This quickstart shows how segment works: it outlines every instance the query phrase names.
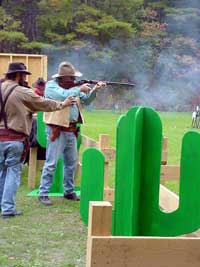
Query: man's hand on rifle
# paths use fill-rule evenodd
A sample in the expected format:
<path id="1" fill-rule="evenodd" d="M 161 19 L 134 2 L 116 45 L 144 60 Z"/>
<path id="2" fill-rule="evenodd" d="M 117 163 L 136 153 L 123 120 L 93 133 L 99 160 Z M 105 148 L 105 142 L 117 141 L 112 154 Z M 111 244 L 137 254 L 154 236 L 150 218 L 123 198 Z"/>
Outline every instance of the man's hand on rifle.
<path id="1" fill-rule="evenodd" d="M 71 96 L 69 97 L 68 97 L 61 103 L 63 103 L 63 107 L 72 106 L 70 105 L 76 104 L 76 100 L 75 97 Z"/>
<path id="2" fill-rule="evenodd" d="M 89 87 L 89 85 L 90 84 L 86 83 L 81 86 L 80 87 L 80 91 L 86 93 L 90 92 L 91 90 L 95 90 L 101 88 L 101 87 L 105 87 L 107 85 L 106 82 L 98 81 L 100 82 L 97 82 L 93 88 Z"/>
<path id="3" fill-rule="evenodd" d="M 101 87 L 105 87 L 107 85 L 106 82 L 100 81 L 94 86 L 93 90 L 101 88 Z"/>
<path id="4" fill-rule="evenodd" d="M 89 87 L 87 83 L 84 84 L 80 86 L 80 91 L 84 93 L 89 93 L 87 92 L 91 91 L 91 87 Z"/>

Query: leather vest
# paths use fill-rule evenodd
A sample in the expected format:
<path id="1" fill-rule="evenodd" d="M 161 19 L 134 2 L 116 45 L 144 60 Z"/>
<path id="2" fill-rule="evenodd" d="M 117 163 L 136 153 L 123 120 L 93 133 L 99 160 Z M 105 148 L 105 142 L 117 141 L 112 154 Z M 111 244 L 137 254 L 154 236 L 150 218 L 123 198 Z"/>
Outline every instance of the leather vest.
<path id="1" fill-rule="evenodd" d="M 63 109 L 58 111 L 50 112 L 44 112 L 43 120 L 46 124 L 59 125 L 57 126 L 69 127 L 70 119 L 70 107 L 67 107 Z M 80 99 L 78 96 L 77 101 L 77 105 L 79 112 L 79 117 L 77 122 L 84 124 L 84 119 L 81 111 L 82 109 L 80 101 Z"/>

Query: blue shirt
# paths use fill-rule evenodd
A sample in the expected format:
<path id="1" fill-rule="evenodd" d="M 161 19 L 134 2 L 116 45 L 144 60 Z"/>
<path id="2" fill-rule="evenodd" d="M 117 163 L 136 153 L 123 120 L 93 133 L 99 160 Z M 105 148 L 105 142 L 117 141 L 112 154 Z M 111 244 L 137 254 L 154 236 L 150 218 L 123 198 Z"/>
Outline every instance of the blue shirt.
<path id="1" fill-rule="evenodd" d="M 75 87 L 68 89 L 63 89 L 63 88 L 59 86 L 58 82 L 55 80 L 51 80 L 47 82 L 45 88 L 45 98 L 47 98 L 60 101 L 64 101 L 67 97 L 71 96 L 75 97 L 79 97 L 82 104 L 88 105 L 93 101 L 96 96 L 96 90 L 92 90 L 88 93 L 87 94 L 80 91 L 80 87 Z M 70 110 L 70 121 L 74 121 L 78 120 L 79 112 L 77 105 L 71 105 Z"/>

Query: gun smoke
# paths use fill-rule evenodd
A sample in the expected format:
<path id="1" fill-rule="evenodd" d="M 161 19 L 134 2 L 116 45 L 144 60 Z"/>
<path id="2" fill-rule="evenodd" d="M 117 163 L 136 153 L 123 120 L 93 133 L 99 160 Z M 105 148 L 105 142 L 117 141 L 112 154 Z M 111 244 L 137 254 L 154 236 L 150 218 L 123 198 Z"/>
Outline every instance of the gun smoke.
<path id="1" fill-rule="evenodd" d="M 160 40 L 159 48 L 154 45 L 147 39 L 136 36 L 127 44 L 122 40 L 113 40 L 110 44 L 100 48 L 94 43 L 90 42 L 84 46 L 64 47 L 54 47 L 44 50 L 43 53 L 47 54 L 49 59 L 48 69 L 49 79 L 57 70 L 58 66 L 61 61 L 69 61 L 84 74 L 83 79 L 103 80 L 134 83 L 136 87 L 127 89 L 123 87 L 109 87 L 100 92 L 95 102 L 95 107 L 100 108 L 109 108 L 118 107 L 121 109 L 126 109 L 133 105 L 141 105 L 150 106 L 162 111 L 191 111 L 191 101 L 200 94 L 200 50 L 198 44 L 200 39 L 199 20 L 192 19 L 194 15 L 199 16 L 200 10 L 200 3 L 196 0 L 190 1 L 181 1 L 177 7 L 182 17 L 180 21 L 178 16 L 173 10 L 169 11 L 165 19 L 166 27 L 166 33 Z"/>

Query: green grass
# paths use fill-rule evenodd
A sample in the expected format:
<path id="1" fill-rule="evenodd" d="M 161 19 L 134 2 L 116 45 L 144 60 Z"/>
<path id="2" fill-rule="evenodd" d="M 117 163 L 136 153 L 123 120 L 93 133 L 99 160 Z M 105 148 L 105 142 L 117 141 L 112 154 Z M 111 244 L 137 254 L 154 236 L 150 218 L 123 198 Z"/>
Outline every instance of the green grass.
<path id="1" fill-rule="evenodd" d="M 182 138 L 185 132 L 191 129 L 191 113 L 160 113 L 161 118 L 163 126 L 163 132 L 164 136 L 168 137 L 168 164 L 178 164 L 180 159 L 181 143 Z M 82 133 L 95 139 L 98 140 L 98 134 L 110 134 L 111 138 L 111 146 L 114 147 L 116 146 L 116 125 L 119 118 L 120 114 L 113 113 L 110 111 L 100 111 L 96 112 L 85 112 L 86 124 L 82 128 Z"/>
<path id="2" fill-rule="evenodd" d="M 38 203 L 37 198 L 32 198 L 25 196 L 28 192 L 27 185 L 27 168 L 25 165 L 22 178 L 22 182 L 17 197 L 17 206 L 24 211 L 24 216 L 7 220 L 0 219 L 0 267 L 81 267 L 85 266 L 86 243 L 87 233 L 87 228 L 81 221 L 79 215 L 79 203 L 72 202 L 59 198 L 52 198 L 54 205 L 46 208 Z M 179 164 L 180 156 L 181 140 L 184 133 L 190 128 L 191 122 L 191 114 L 185 113 L 160 113 L 163 123 L 163 129 L 164 135 L 168 137 L 168 152 L 169 150 L 168 161 L 171 164 Z M 116 124 L 120 114 L 115 114 L 108 111 L 96 111 L 94 112 L 85 112 L 86 125 L 82 129 L 82 133 L 87 135 L 97 140 L 99 134 L 110 134 L 111 138 L 111 146 L 115 148 L 116 134 Z M 178 189 L 177 183 L 171 182 L 166 185 L 175 191 L 179 190 Z M 114 163 L 112 163 L 110 168 L 111 184 L 113 184 L 114 170 Z M 38 179 L 41 173 L 38 170 Z"/>
<path id="3" fill-rule="evenodd" d="M 0 220 L 0 267 L 56 267 L 54 266 L 65 267 L 85 266 L 86 238 L 87 229 L 80 219 L 79 214 L 79 203 L 65 200 L 62 198 L 53 198 L 54 205 L 49 207 L 42 206 L 37 200 L 37 198 L 25 197 L 28 192 L 26 186 L 21 186 L 18 193 L 17 206 L 23 209 L 24 215 L 12 219 Z"/>
<path id="4" fill-rule="evenodd" d="M 191 129 L 191 113 L 160 113 L 161 118 L 163 126 L 163 132 L 166 137 L 168 137 L 168 164 L 179 164 L 180 160 L 181 148 L 181 144 L 183 135 L 188 131 L 194 129 Z"/>

